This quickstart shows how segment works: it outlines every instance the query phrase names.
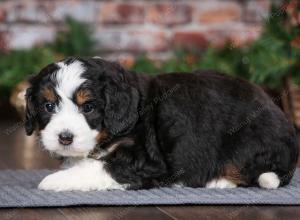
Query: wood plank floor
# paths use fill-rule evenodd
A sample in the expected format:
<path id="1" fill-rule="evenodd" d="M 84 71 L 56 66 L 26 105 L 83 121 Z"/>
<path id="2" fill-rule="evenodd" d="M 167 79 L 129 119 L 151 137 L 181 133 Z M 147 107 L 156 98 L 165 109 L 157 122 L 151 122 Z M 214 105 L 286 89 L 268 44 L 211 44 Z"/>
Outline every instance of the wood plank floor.
<path id="1" fill-rule="evenodd" d="M 281 220 L 285 219 L 290 220 L 300 220 L 300 207 L 294 206 L 283 207 L 279 206 L 152 206 L 136 207 L 128 206 L 126 207 L 82 207 L 60 208 L 31 208 L 9 209 L 0 209 L 0 220 L 27 219 L 47 219 L 51 220 L 62 219 L 75 219 L 86 220 L 84 219 L 110 220 L 114 219 L 117 220 L 156 219 L 171 220 L 169 219 L 206 220 L 210 219 L 219 220 L 233 220 L 237 219 L 250 220 L 258 220 L 262 219 L 267 220 Z M 38 144 L 33 144 L 33 139 L 26 138 L 23 131 L 23 121 L 13 120 L 6 121 L 0 118 L 0 169 L 35 169 L 50 168 L 48 169 L 58 168 L 59 162 L 49 156 L 46 152 L 42 151 Z"/>

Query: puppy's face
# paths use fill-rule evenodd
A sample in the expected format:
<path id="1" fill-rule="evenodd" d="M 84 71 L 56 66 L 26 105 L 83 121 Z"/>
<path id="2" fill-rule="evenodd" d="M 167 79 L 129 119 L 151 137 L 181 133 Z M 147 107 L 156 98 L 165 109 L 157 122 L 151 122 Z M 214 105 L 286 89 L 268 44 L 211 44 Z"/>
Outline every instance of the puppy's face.
<path id="1" fill-rule="evenodd" d="M 51 64 L 45 68 L 36 76 L 31 79 L 31 88 L 27 90 L 26 130 L 29 135 L 35 130 L 39 132 L 43 146 L 48 150 L 63 156 L 68 156 L 85 157 L 97 144 L 101 144 L 105 139 L 128 132 L 135 122 L 137 117 L 136 112 L 138 99 L 136 90 L 122 82 L 124 71 L 121 67 L 113 63 L 98 59 L 87 59 L 89 60 L 71 58 L 54 64 Z M 131 121 L 127 122 L 126 118 L 131 118 Z"/>

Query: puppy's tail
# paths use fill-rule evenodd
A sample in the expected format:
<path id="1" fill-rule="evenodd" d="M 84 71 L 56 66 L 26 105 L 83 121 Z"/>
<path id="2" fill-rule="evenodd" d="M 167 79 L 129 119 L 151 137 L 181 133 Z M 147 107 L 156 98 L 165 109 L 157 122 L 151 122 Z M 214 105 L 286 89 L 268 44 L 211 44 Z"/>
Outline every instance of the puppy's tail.
<path id="1" fill-rule="evenodd" d="M 267 172 L 260 174 L 257 180 L 258 184 L 261 188 L 270 189 L 276 189 L 281 186 L 283 186 L 289 184 L 291 180 L 296 169 L 296 167 L 288 172 L 286 172 L 281 175 L 279 175 L 275 172 Z"/>
<path id="2" fill-rule="evenodd" d="M 261 188 L 270 189 L 277 189 L 280 185 L 281 182 L 279 177 L 278 176 L 275 172 L 265 172 L 267 173 L 262 173 L 258 178 L 258 184 Z"/>

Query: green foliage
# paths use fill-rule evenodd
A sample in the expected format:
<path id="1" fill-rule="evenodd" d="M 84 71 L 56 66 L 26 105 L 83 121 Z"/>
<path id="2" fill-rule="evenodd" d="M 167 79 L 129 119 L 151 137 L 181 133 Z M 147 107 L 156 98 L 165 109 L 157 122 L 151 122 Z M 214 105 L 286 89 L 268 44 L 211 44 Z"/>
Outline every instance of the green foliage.
<path id="1" fill-rule="evenodd" d="M 89 56 L 94 54 L 95 52 L 95 42 L 93 38 L 91 37 L 93 33 L 92 32 L 90 26 L 83 23 L 77 21 L 71 18 L 66 18 L 67 31 L 59 31 L 57 34 L 56 40 L 51 44 L 50 43 L 50 47 L 54 51 L 58 53 L 62 54 L 66 56 Z"/>
<path id="2" fill-rule="evenodd" d="M 144 56 L 142 56 L 137 58 L 134 64 L 131 68 L 131 70 L 142 73 L 153 74 L 158 73 L 159 71 L 159 67 L 153 62 L 151 60 Z"/>
<path id="3" fill-rule="evenodd" d="M 29 75 L 38 73 L 43 67 L 50 63 L 67 56 L 84 56 L 93 55 L 95 43 L 91 36 L 90 27 L 85 24 L 81 23 L 67 17 L 66 22 L 66 31 L 59 31 L 54 42 L 42 47 L 36 47 L 24 50 L 12 50 L 8 52 L 0 52 L 0 98 L 8 98 L 10 92 L 15 85 L 28 77 Z"/>
<path id="4" fill-rule="evenodd" d="M 217 70 L 221 72 L 226 73 L 230 75 L 237 76 L 244 78 L 249 78 L 249 73 L 248 69 L 249 69 L 248 65 L 249 61 L 242 50 L 238 48 L 233 47 L 229 44 L 222 48 L 220 49 L 210 48 L 203 54 L 201 59 L 199 62 L 199 68 L 204 69 L 212 69 Z"/>
<path id="5" fill-rule="evenodd" d="M 199 54 L 175 51 L 175 56 L 171 59 L 160 62 L 150 60 L 145 57 L 139 57 L 136 61 L 131 69 L 140 72 L 144 72 L 150 74 L 154 74 L 164 72 L 186 72 L 201 69 L 215 69 L 228 74 L 244 78 L 258 84 L 262 84 L 271 88 L 281 88 L 283 77 L 292 76 L 300 85 L 300 27 L 295 25 L 291 25 L 289 21 L 291 15 L 273 6 L 270 18 L 265 23 L 264 31 L 261 37 L 252 44 L 241 48 L 231 46 L 230 41 L 224 48 L 209 48 L 203 53 Z M 13 50 L 7 53 L 0 52 L 0 99 L 8 95 L 10 90 L 19 82 L 23 80 L 29 75 L 37 72 L 44 66 L 56 60 L 61 59 L 66 56 L 91 56 L 95 54 L 95 43 L 90 26 L 76 21 L 70 18 L 66 18 L 66 31 L 59 31 L 55 41 L 43 47 L 37 47 L 26 50 Z M 295 39 L 299 39 L 294 46 Z"/>
<path id="6" fill-rule="evenodd" d="M 300 49 L 292 45 L 292 43 L 300 33 L 300 28 L 295 26 L 288 25 L 287 14 L 280 11 L 280 9 L 273 7 L 270 19 L 267 20 L 265 24 L 265 30 L 262 37 L 245 50 L 245 55 L 249 57 L 250 63 L 249 61 L 250 80 L 255 83 L 267 85 L 272 88 L 280 88 L 284 77 L 291 76 L 298 82 L 300 79 L 300 71 L 299 67 L 300 63 Z"/>
<path id="7" fill-rule="evenodd" d="M 247 67 L 245 60 L 247 59 L 243 59 L 243 53 L 240 49 L 236 48 L 232 48 L 228 45 L 221 49 L 208 48 L 204 54 L 191 54 L 188 52 L 177 52 L 173 58 L 160 62 L 154 62 L 150 60 L 145 57 L 141 57 L 137 59 L 132 69 L 133 70 L 139 72 L 143 72 L 151 74 L 159 73 L 164 72 L 186 72 L 193 71 L 201 69 L 212 69 L 216 70 L 233 75 L 236 75 L 245 78 L 249 78 Z M 238 69 L 244 71 L 235 71 Z"/>
<path id="8" fill-rule="evenodd" d="M 270 17 L 265 22 L 263 35 L 259 39 L 250 45 L 242 48 L 230 48 L 226 47 L 222 49 L 208 49 L 203 55 L 202 63 L 201 67 L 206 67 L 213 68 L 245 78 L 257 84 L 268 86 L 270 88 L 277 89 L 281 88 L 284 77 L 293 76 L 296 82 L 300 82 L 300 52 L 299 47 L 292 46 L 292 42 L 300 33 L 300 28 L 298 27 L 289 25 L 288 17 L 287 13 L 280 8 L 273 6 L 272 8 Z"/>
<path id="9" fill-rule="evenodd" d="M 184 72 L 197 70 L 198 68 L 196 61 L 196 60 L 198 56 L 197 54 L 188 54 L 183 51 L 175 51 L 175 57 L 169 60 L 168 60 L 161 65 L 161 72 Z"/>
<path id="10" fill-rule="evenodd" d="M 34 48 L 29 50 L 13 50 L 8 53 L 10 54 L 1 53 L 0 56 L 0 98 L 4 96 L 8 95 L 9 91 L 19 82 L 23 80 L 31 74 L 36 73 L 42 68 L 54 60 L 54 55 L 49 49 L 45 48 Z"/>
<path id="11" fill-rule="evenodd" d="M 201 55 L 193 54 L 199 58 L 191 63 L 187 61 L 186 56 L 192 56 L 187 53 L 178 55 L 173 58 L 162 63 L 157 67 L 148 60 L 144 58 L 138 61 L 133 68 L 135 70 L 142 70 L 145 72 L 191 71 L 197 69 L 214 69 L 235 76 L 241 77 L 251 81 L 254 83 L 266 86 L 273 89 L 280 89 L 284 78 L 291 75 L 295 81 L 300 84 L 300 42 L 298 46 L 293 46 L 292 43 L 298 36 L 300 41 L 300 27 L 289 25 L 288 16 L 286 12 L 277 7 L 273 6 L 271 12 L 269 19 L 265 21 L 264 32 L 260 38 L 250 45 L 240 48 L 231 46 L 230 42 L 223 48 L 209 48 Z"/>

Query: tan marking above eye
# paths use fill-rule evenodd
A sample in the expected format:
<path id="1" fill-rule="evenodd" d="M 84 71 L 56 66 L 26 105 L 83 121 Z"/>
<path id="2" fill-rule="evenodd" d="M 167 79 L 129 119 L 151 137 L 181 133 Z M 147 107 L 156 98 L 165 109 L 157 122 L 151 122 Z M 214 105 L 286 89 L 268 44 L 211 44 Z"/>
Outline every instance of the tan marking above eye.
<path id="1" fill-rule="evenodd" d="M 92 98 L 91 95 L 90 91 L 86 90 L 80 90 L 78 91 L 77 91 L 75 96 L 76 98 L 76 102 L 78 106 L 79 104 L 79 106 L 85 103 L 91 99 Z"/>
<path id="2" fill-rule="evenodd" d="M 53 103 L 57 101 L 57 97 L 53 89 L 51 88 L 47 87 L 43 89 L 42 92 L 43 97 L 48 101 Z"/>

